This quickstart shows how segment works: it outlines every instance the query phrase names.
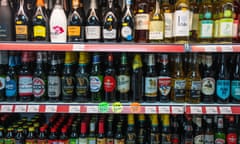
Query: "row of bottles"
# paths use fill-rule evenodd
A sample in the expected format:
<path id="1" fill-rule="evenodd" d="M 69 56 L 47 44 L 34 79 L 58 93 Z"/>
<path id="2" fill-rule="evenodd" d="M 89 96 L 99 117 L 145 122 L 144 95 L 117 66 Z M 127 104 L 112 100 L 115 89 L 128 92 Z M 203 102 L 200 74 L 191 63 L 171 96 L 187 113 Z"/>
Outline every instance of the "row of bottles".
<path id="1" fill-rule="evenodd" d="M 227 103 L 231 102 L 236 103 L 240 103 L 240 73 L 239 69 L 240 63 L 240 54 L 228 55 L 230 54 L 200 54 L 196 53 L 186 54 L 149 53 L 143 54 L 121 53 L 94 53 L 80 52 L 79 54 L 74 52 L 57 53 L 37 52 L 9 52 L 9 59 L 8 52 L 1 52 L 0 75 L 0 80 L 1 84 L 0 95 L 1 101 L 41 101 L 45 101 L 56 102 L 60 101 L 69 102 L 114 102 L 118 101 L 125 102 L 161 102 L 196 103 L 215 103 Z"/>
<path id="2" fill-rule="evenodd" d="M 7 41 L 11 40 L 22 41 L 38 41 L 63 42 L 90 42 L 94 41 L 115 42 L 123 41 L 124 42 L 140 42 L 174 43 L 172 42 L 180 43 L 195 42 L 210 43 L 214 42 L 219 43 L 239 42 L 239 34 L 240 30 L 239 25 L 240 15 L 239 17 L 240 7 L 239 0 L 223 0 L 219 1 L 215 0 L 178 0 L 175 2 L 168 0 L 152 0 L 149 2 L 146 0 L 122 0 L 121 6 L 117 0 L 104 0 L 101 2 L 94 0 L 88 1 L 72 0 L 70 11 L 66 10 L 66 1 L 56 0 L 53 9 L 49 10 L 46 6 L 44 0 L 37 0 L 35 8 L 29 12 L 27 8 L 25 0 L 18 0 L 16 10 L 10 7 L 7 0 L 1 0 L 0 11 L 2 13 L 0 16 L 0 41 Z"/>
<path id="3" fill-rule="evenodd" d="M 21 117 L 14 116 L 10 114 L 2 114 L 1 118 L 4 118 L 1 124 L 10 118 L 16 118 L 9 123 L 9 125 L 0 125 L 0 143 L 13 143 L 22 144 L 26 143 L 33 144 L 37 143 L 46 144 L 46 143 L 51 144 L 59 143 L 68 144 L 134 144 L 161 144 L 165 143 L 174 144 L 197 144 L 201 143 L 208 144 L 235 144 L 239 143 L 239 117 L 231 115 L 224 116 L 222 115 L 215 116 L 209 115 L 166 115 L 168 114 L 158 115 L 154 114 L 150 115 L 145 115 L 141 114 L 135 115 L 131 114 L 125 115 L 93 115 L 59 114 L 52 115 L 45 123 L 44 120 L 46 119 L 44 115 L 36 115 L 31 118 Z"/>

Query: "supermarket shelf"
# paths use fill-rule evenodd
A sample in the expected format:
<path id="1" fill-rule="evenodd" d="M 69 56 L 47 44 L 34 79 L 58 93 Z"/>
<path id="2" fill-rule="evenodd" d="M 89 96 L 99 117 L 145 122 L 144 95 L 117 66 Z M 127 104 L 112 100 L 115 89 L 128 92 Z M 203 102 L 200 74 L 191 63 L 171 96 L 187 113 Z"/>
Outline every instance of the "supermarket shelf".
<path id="1" fill-rule="evenodd" d="M 201 44 L 203 45 L 199 44 L 190 44 L 189 47 L 188 51 L 191 52 L 240 52 L 240 45 L 238 44 Z"/>
<path id="2" fill-rule="evenodd" d="M 147 44 L 127 43 L 84 43 L 80 44 L 60 43 L 36 43 L 30 42 L 32 43 L 25 42 L 27 43 L 21 43 L 11 42 L 9 43 L 0 43 L 0 50 L 6 50 L 27 51 L 79 51 L 100 52 L 185 52 L 185 45 L 179 44 Z"/>

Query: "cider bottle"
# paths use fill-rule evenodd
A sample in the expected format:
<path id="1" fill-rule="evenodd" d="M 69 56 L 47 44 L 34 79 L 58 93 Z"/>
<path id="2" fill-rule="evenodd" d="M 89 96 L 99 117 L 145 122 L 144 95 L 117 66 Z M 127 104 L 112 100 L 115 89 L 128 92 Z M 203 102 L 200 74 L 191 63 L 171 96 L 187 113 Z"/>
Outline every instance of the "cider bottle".
<path id="1" fill-rule="evenodd" d="M 162 3 L 161 8 L 163 12 L 165 22 L 164 20 L 164 42 L 169 43 L 173 42 L 173 7 L 169 2 L 169 0 L 162 0 Z"/>

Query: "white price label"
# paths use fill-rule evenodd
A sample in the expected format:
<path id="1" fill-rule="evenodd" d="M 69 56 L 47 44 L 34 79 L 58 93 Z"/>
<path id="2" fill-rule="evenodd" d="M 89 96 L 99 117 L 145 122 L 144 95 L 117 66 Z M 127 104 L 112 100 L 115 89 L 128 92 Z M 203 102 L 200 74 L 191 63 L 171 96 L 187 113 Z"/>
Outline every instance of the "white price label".
<path id="1" fill-rule="evenodd" d="M 160 114 L 170 114 L 170 107 L 168 106 L 159 106 L 158 109 Z"/>
<path id="2" fill-rule="evenodd" d="M 83 51 L 85 47 L 85 45 L 83 44 L 73 44 L 73 51 Z"/>
<path id="3" fill-rule="evenodd" d="M 220 114 L 232 114 L 232 110 L 231 107 L 221 107 L 220 105 L 219 110 L 220 108 Z"/>
<path id="4" fill-rule="evenodd" d="M 217 52 L 217 47 L 215 46 L 205 46 L 205 52 Z"/>
<path id="5" fill-rule="evenodd" d="M 145 113 L 148 114 L 156 114 L 157 112 L 157 111 L 156 107 L 152 106 L 153 107 L 149 106 L 146 106 L 145 109 Z"/>
<path id="6" fill-rule="evenodd" d="M 12 112 L 13 108 L 13 105 L 2 105 L 1 108 L 1 112 Z"/>
<path id="7" fill-rule="evenodd" d="M 87 106 L 87 113 L 98 113 L 98 106 Z"/>
<path id="8" fill-rule="evenodd" d="M 184 107 L 180 106 L 172 106 L 172 114 L 183 114 L 184 112 Z"/>
<path id="9" fill-rule="evenodd" d="M 206 107 L 206 113 L 209 114 L 218 114 L 218 112 L 217 107 Z"/>
<path id="10" fill-rule="evenodd" d="M 54 113 L 58 112 L 57 111 L 57 105 L 46 105 L 46 107 L 45 112 Z"/>
<path id="11" fill-rule="evenodd" d="M 222 52 L 233 52 L 233 47 L 231 46 L 225 45 L 220 46 L 222 47 Z"/>
<path id="12" fill-rule="evenodd" d="M 39 107 L 41 106 L 37 105 L 28 105 L 28 110 L 26 111 L 34 113 L 39 112 Z"/>
<path id="13" fill-rule="evenodd" d="M 80 106 L 69 106 L 69 112 L 72 113 L 80 113 Z"/>
<path id="14" fill-rule="evenodd" d="M 15 108 L 15 112 L 26 112 L 27 110 L 27 106 L 25 105 L 16 105 Z"/>
<path id="15" fill-rule="evenodd" d="M 191 111 L 191 114 L 202 114 L 203 112 L 202 111 L 202 107 L 190 107 Z"/>

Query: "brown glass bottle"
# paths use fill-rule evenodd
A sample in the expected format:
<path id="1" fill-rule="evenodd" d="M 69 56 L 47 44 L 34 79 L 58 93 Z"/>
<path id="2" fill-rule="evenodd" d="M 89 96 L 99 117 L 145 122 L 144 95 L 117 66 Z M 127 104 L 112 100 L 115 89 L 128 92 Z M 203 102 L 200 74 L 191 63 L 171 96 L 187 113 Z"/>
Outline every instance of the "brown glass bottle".
<path id="1" fill-rule="evenodd" d="M 144 43 L 148 42 L 149 28 L 150 15 L 149 12 L 149 4 L 147 0 L 140 0 L 140 1 L 136 3 L 136 7 L 135 22 L 135 42 L 144 42 Z"/>

